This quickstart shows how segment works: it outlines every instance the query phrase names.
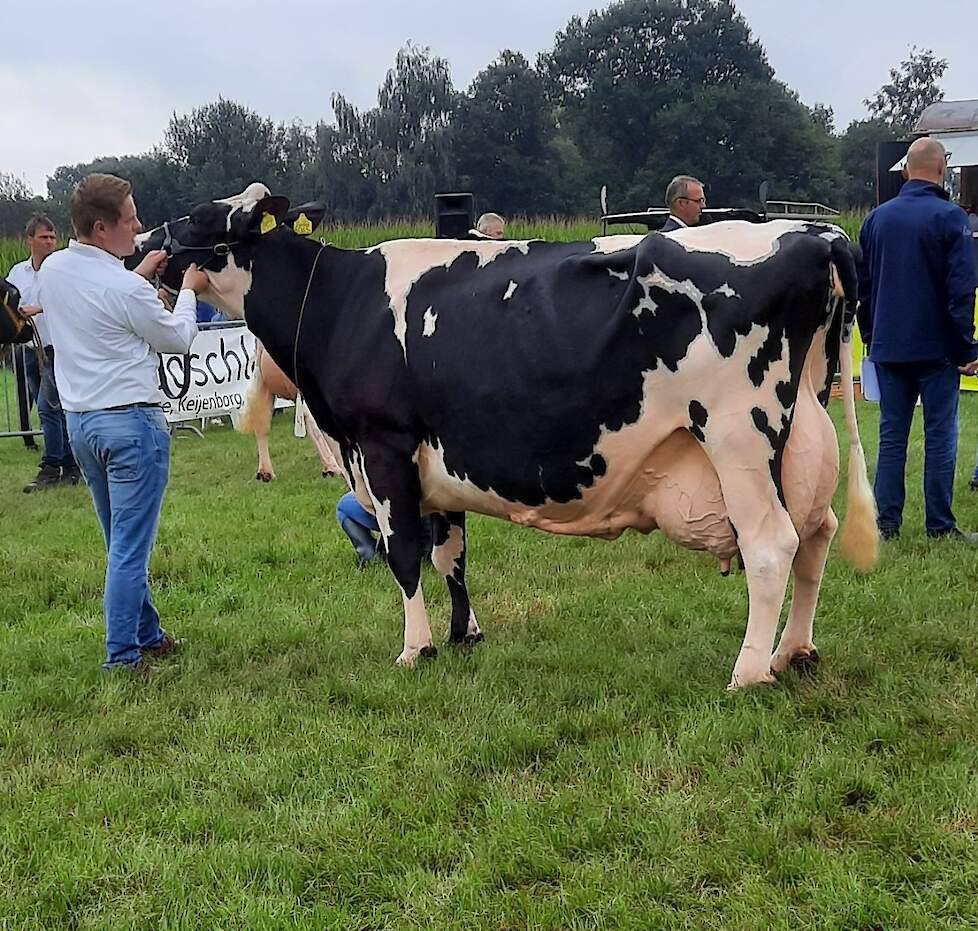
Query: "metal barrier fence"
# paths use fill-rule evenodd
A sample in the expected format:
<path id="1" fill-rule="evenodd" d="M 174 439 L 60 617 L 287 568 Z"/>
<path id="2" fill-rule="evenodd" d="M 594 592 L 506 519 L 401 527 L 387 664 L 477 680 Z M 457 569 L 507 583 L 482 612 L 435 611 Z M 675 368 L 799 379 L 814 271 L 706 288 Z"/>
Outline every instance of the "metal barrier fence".
<path id="1" fill-rule="evenodd" d="M 28 449 L 37 449 L 34 437 L 40 435 L 36 412 L 32 410 L 33 402 L 29 395 L 26 374 L 26 352 L 30 351 L 24 346 L 10 346 L 0 348 L 0 438 L 21 438 Z"/>
<path id="2" fill-rule="evenodd" d="M 0 347 L 0 438 L 21 438 L 28 449 L 38 449 L 34 438 L 41 435 L 36 409 L 28 388 L 26 372 L 26 353 L 34 351 L 25 346 Z M 201 323 L 197 326 L 202 332 L 213 330 L 235 330 L 244 326 L 243 321 L 221 321 L 210 323 Z M 206 418 L 199 418 L 203 429 Z"/>

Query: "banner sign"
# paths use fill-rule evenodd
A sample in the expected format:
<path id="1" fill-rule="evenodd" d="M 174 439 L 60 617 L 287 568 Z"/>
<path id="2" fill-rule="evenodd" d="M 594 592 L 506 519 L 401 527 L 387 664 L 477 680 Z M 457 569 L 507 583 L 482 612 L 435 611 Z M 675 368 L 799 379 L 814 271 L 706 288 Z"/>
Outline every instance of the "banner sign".
<path id="1" fill-rule="evenodd" d="M 230 414 L 241 410 L 249 381 L 254 374 L 256 354 L 256 338 L 246 327 L 242 325 L 200 331 L 187 355 L 161 354 L 158 373 L 165 415 L 169 423 Z M 291 404 L 277 399 L 277 407 Z"/>

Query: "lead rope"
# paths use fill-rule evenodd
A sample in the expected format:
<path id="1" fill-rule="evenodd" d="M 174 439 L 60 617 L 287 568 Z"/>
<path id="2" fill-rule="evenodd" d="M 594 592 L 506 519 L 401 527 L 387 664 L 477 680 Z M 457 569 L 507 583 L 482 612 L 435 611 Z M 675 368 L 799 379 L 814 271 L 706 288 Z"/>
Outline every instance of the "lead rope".
<path id="1" fill-rule="evenodd" d="M 301 392 L 298 379 L 297 349 L 305 308 L 319 259 L 325 250 L 325 243 L 321 244 L 317 253 L 311 269 L 302 301 L 300 306 L 294 343 L 293 348 L 293 364 L 294 382 L 298 391 Z"/>

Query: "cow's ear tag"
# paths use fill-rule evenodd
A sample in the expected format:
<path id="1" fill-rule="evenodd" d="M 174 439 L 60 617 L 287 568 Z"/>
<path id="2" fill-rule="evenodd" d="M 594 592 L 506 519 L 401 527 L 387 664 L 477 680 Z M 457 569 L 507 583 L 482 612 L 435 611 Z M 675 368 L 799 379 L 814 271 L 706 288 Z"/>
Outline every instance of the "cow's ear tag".
<path id="1" fill-rule="evenodd" d="M 313 227 L 311 222 L 305 213 L 300 213 L 293 224 L 293 229 L 296 234 L 307 236 L 313 232 Z"/>
<path id="2" fill-rule="evenodd" d="M 275 217 L 271 214 L 266 212 L 263 216 L 260 226 L 260 231 L 262 234 L 266 234 L 275 228 L 277 224 Z"/>

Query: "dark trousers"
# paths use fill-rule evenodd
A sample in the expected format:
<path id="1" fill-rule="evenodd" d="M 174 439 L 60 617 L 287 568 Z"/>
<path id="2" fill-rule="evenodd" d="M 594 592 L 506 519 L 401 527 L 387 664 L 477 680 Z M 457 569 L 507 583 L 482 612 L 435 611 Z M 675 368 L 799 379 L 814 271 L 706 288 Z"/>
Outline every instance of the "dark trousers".
<path id="1" fill-rule="evenodd" d="M 31 399 L 36 403 L 45 448 L 40 464 L 57 468 L 74 469 L 76 465 L 69 441 L 66 422 L 54 376 L 54 348 L 50 346 L 46 348 L 47 363 L 42 369 L 34 349 L 26 349 L 24 354 L 26 378 Z"/>
<path id="2" fill-rule="evenodd" d="M 925 526 L 928 534 L 938 535 L 957 527 L 951 508 L 958 436 L 959 373 L 954 365 L 943 362 L 876 364 L 880 391 L 880 441 L 874 489 L 878 512 L 878 523 L 881 530 L 898 530 L 901 524 L 905 497 L 905 469 L 909 434 L 917 397 L 922 403 L 925 446 L 924 481 Z"/>

